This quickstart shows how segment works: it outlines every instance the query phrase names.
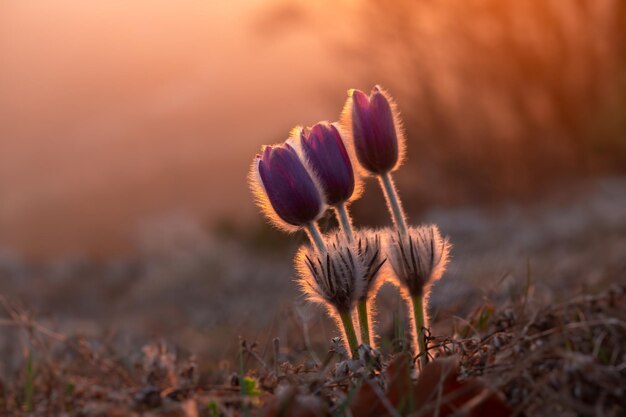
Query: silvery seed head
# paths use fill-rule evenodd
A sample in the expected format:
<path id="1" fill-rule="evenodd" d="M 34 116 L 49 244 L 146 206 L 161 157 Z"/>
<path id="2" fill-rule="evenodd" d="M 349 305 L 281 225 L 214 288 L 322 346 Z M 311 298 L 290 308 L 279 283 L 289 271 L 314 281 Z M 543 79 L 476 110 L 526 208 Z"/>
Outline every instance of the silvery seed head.
<path id="1" fill-rule="evenodd" d="M 365 174 L 382 175 L 394 170 L 401 164 L 404 154 L 405 145 L 402 124 L 393 99 L 378 86 L 375 86 L 369 96 L 360 90 L 353 89 L 348 92 L 349 96 L 342 113 L 342 126 L 348 133 L 348 137 L 356 157 Z"/>
<path id="2" fill-rule="evenodd" d="M 301 247 L 295 258 L 296 269 L 299 275 L 298 284 L 303 292 L 310 301 L 325 305 L 332 315 L 350 313 L 353 309 L 361 293 L 363 284 L 362 278 L 363 268 L 356 252 L 354 245 L 350 244 L 342 234 L 334 233 L 325 238 L 327 253 L 321 253 L 306 245 Z"/>
<path id="3" fill-rule="evenodd" d="M 386 246 L 386 251 L 394 272 L 396 282 L 407 296 L 424 296 L 425 288 L 441 277 L 447 265 L 451 246 L 447 238 L 442 237 L 436 225 L 427 225 L 422 226 L 409 228 L 406 236 L 401 237 L 399 233 L 389 229 L 387 233 Z"/>
<path id="4" fill-rule="evenodd" d="M 294 231 L 317 219 L 324 212 L 325 206 L 323 193 L 315 177 L 311 175 L 297 152 L 288 142 L 281 144 L 264 147 L 262 154 L 256 155 L 250 171 L 249 180 L 252 191 L 260 208 L 272 223 L 278 227 L 287 231 Z"/>
<path id="5" fill-rule="evenodd" d="M 369 229 L 361 229 L 355 233 L 355 237 L 354 242 L 358 256 L 363 266 L 363 276 L 362 274 L 363 285 L 362 292 L 359 299 L 370 299 L 374 298 L 380 287 L 385 281 L 382 277 L 382 268 L 387 260 L 384 253 L 379 232 Z"/>

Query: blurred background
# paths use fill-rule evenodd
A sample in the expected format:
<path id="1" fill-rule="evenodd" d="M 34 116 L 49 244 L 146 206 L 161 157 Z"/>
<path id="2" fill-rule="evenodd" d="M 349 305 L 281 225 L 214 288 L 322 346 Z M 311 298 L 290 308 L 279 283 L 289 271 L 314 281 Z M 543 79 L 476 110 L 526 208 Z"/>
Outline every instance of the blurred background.
<path id="1" fill-rule="evenodd" d="M 131 345 L 153 337 L 166 337 L 188 350 L 216 360 L 233 355 L 238 335 L 267 344 L 276 335 L 288 346 L 305 349 L 310 328 L 318 336 L 321 353 L 336 331 L 315 310 L 299 305 L 290 261 L 303 237 L 290 238 L 272 230 L 253 206 L 246 181 L 249 164 L 261 145 L 283 141 L 293 126 L 337 119 L 350 88 L 368 89 L 379 83 L 397 100 L 408 134 L 408 160 L 396 177 L 411 222 L 436 221 L 455 245 L 452 266 L 433 294 L 433 310 L 442 317 L 461 314 L 485 297 L 503 297 L 520 291 L 532 279 L 539 296 L 550 299 L 626 279 L 626 3 L 619 0 L 427 0 L 371 1 L 234 0 L 229 2 L 142 0 L 133 1 L 25 0 L 0 2 L 0 292 L 61 331 L 99 336 Z M 383 226 L 390 222 L 376 183 L 367 181 L 365 196 L 352 206 L 356 225 Z M 383 289 L 380 312 L 400 308 L 393 288 Z M 0 330 L 0 347 L 10 354 L 16 349 Z M 391 313 L 379 316 L 381 333 L 394 320 Z"/>

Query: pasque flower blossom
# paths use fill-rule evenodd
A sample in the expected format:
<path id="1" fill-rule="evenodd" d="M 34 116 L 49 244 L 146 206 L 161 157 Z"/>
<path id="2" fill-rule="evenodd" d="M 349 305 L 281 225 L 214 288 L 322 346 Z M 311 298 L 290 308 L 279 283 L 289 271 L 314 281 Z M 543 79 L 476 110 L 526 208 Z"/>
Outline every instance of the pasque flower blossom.
<path id="1" fill-rule="evenodd" d="M 379 270 L 382 265 L 380 245 L 380 238 L 372 236 L 371 231 L 358 231 L 355 238 L 347 205 L 348 201 L 358 196 L 355 172 L 350 157 L 339 128 L 334 124 L 327 122 L 320 122 L 310 128 L 302 128 L 298 129 L 301 150 L 307 165 L 318 179 L 324 191 L 327 202 L 335 211 L 347 244 L 358 244 L 358 262 L 362 264 L 362 273 L 356 278 L 362 282 L 363 291 L 358 296 L 357 314 L 360 328 L 361 342 L 368 345 L 372 345 L 373 341 L 370 335 L 369 323 L 372 309 L 367 305 L 372 293 L 378 289 L 375 285 Z"/>
<path id="2" fill-rule="evenodd" d="M 431 284 L 442 276 L 449 257 L 450 245 L 435 225 L 410 228 L 391 174 L 403 161 L 405 143 L 401 122 L 393 99 L 377 85 L 369 95 L 357 90 L 350 90 L 340 124 L 321 122 L 310 128 L 295 128 L 286 143 L 266 147 L 254 160 L 250 172 L 250 184 L 260 207 L 273 224 L 286 231 L 306 230 L 313 245 L 302 245 L 295 258 L 299 286 L 310 301 L 324 305 L 343 331 L 344 341 L 353 355 L 357 354 L 358 340 L 353 318 L 357 318 L 361 343 L 372 346 L 375 337 L 369 332 L 372 310 L 370 305 L 389 272 L 400 289 L 412 312 L 411 318 L 416 350 L 423 366 L 428 360 L 425 328 L 427 316 L 425 304 Z M 364 229 L 353 231 L 348 206 L 360 193 L 359 173 L 376 177 L 382 189 L 395 227 L 380 231 Z M 341 230 L 323 235 L 318 228 L 317 221 L 329 206 L 335 211 Z"/>
<path id="3" fill-rule="evenodd" d="M 374 175 L 383 175 L 396 169 L 404 156 L 404 137 L 400 120 L 392 100 L 379 86 L 375 86 L 369 96 L 362 91 L 354 89 L 349 91 L 349 96 L 343 111 L 343 125 L 351 134 L 355 154 L 362 168 L 368 173 Z"/>
<path id="4" fill-rule="evenodd" d="M 393 100 L 380 87 L 375 86 L 369 96 L 358 90 L 350 90 L 343 113 L 342 124 L 348 132 L 353 154 L 364 172 L 377 177 L 384 194 L 396 231 L 388 231 L 386 255 L 392 265 L 394 273 L 407 302 L 412 309 L 412 321 L 415 338 L 415 349 L 419 352 L 422 366 L 428 361 L 426 340 L 423 328 L 425 324 L 426 312 L 424 301 L 424 286 L 439 278 L 445 267 L 449 250 L 448 240 L 442 239 L 436 226 L 409 228 L 401 200 L 392 177 L 392 172 L 401 164 L 404 154 L 404 137 L 400 119 Z"/>
<path id="5" fill-rule="evenodd" d="M 302 152 L 317 177 L 324 192 L 328 205 L 335 206 L 350 200 L 355 192 L 355 175 L 349 155 L 337 126 L 328 122 L 320 122 L 310 128 L 299 128 L 299 136 Z"/>
<path id="6" fill-rule="evenodd" d="M 402 235 L 406 234 L 407 224 L 405 214 L 391 175 L 392 171 L 399 167 L 403 159 L 405 145 L 402 124 L 394 103 L 390 96 L 379 87 L 375 85 L 370 96 L 359 90 L 350 90 L 348 99 L 343 110 L 342 125 L 347 132 L 353 153 L 359 163 L 362 172 L 378 177 L 394 223 Z"/>
<path id="7" fill-rule="evenodd" d="M 306 226 L 314 221 L 324 212 L 324 196 L 317 182 L 308 172 L 294 148 L 288 142 L 281 145 L 266 146 L 261 154 L 256 156 L 252 165 L 250 177 L 250 184 L 260 207 L 269 219 L 280 228 L 290 231 Z"/>

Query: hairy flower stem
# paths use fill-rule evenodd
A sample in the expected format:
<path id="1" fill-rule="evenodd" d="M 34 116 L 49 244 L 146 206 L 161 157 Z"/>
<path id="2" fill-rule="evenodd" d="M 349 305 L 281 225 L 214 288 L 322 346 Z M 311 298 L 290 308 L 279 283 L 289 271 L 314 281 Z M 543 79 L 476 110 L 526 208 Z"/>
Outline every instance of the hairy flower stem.
<path id="1" fill-rule="evenodd" d="M 368 313 L 367 298 L 362 298 L 364 299 L 359 300 L 357 306 L 358 315 L 361 337 L 361 343 L 373 346 L 370 337 L 369 326 Z"/>
<path id="2" fill-rule="evenodd" d="M 311 241 L 317 249 L 319 253 L 325 253 L 327 250 L 325 245 L 321 234 L 317 226 L 314 222 L 311 222 L 306 225 L 306 230 Z"/>
<path id="3" fill-rule="evenodd" d="M 336 206 L 337 215 L 341 228 L 349 242 L 352 243 L 354 239 L 353 236 L 353 232 L 351 223 L 349 215 L 346 208 L 345 203 L 341 203 Z"/>
<path id="4" fill-rule="evenodd" d="M 339 313 L 340 318 L 344 328 L 345 333 L 348 343 L 350 349 L 350 353 L 353 358 L 357 356 L 358 352 L 358 342 L 356 333 L 350 312 L 346 312 L 342 313 Z"/>
<path id="5" fill-rule="evenodd" d="M 379 177 L 388 206 L 390 212 L 394 223 L 399 232 L 402 237 L 406 237 L 407 231 L 406 217 L 405 215 L 396 189 L 392 179 L 390 173 L 385 173 Z"/>
<path id="6" fill-rule="evenodd" d="M 358 302 L 357 312 L 361 336 L 361 343 L 372 346 L 369 334 L 369 329 L 367 299 L 363 299 Z M 350 243 L 354 242 L 353 232 L 351 222 L 345 203 L 342 203 L 336 206 L 337 217 L 341 225 L 342 230 Z"/>
<path id="7" fill-rule="evenodd" d="M 413 315 L 415 331 L 415 340 L 417 352 L 420 356 L 420 361 L 422 368 L 425 366 L 428 361 L 428 357 L 426 347 L 425 333 L 423 329 L 424 327 L 424 318 L 425 316 L 423 300 L 423 296 L 412 296 L 411 298 L 413 310 Z"/>
<path id="8" fill-rule="evenodd" d="M 367 299 L 363 299 L 358 302 L 357 311 L 361 337 L 361 343 L 372 346 L 369 334 L 369 321 L 368 314 Z M 351 222 L 345 203 L 342 203 L 336 206 L 337 217 L 341 225 L 342 230 L 350 243 L 354 242 L 353 232 Z"/>

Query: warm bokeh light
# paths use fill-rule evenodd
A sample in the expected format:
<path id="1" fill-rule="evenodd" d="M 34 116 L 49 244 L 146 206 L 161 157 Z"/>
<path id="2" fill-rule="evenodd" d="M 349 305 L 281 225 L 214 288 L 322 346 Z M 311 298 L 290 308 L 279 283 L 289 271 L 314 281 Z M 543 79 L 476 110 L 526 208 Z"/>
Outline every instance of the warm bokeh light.
<path id="1" fill-rule="evenodd" d="M 624 143 L 613 138 L 622 123 L 624 48 L 618 37 L 624 6 L 607 0 L 574 7 L 557 1 L 520 3 L 492 0 L 417 2 L 400 2 L 390 7 L 367 1 L 312 5 L 301 2 L 236 1 L 227 3 L 188 1 L 89 2 L 66 0 L 2 2 L 0 33 L 0 194 L 0 243 L 24 253 L 44 256 L 74 253 L 103 254 L 131 250 L 138 225 L 145 219 L 179 212 L 209 222 L 235 214 L 249 218 L 253 206 L 247 201 L 244 166 L 259 144 L 283 140 L 291 126 L 335 118 L 346 88 L 380 82 L 394 91 L 404 108 L 410 137 L 420 145 L 412 155 L 420 181 L 403 179 L 424 193 L 423 187 L 433 181 L 447 185 L 427 194 L 432 201 L 463 201 L 473 195 L 489 201 L 492 195 L 526 193 L 544 179 L 620 163 L 614 152 L 624 152 Z M 501 180 L 485 186 L 484 181 L 497 171 Z M 519 175 L 531 165 L 535 174 Z"/>
<path id="2" fill-rule="evenodd" d="M 244 179 L 249 156 L 263 142 L 282 140 L 291 125 L 330 116 L 326 98 L 316 87 L 333 77 L 333 69 L 319 41 L 305 32 L 264 42 L 255 35 L 255 15 L 263 11 L 264 2 L 237 1 L 228 3 L 147 1 L 98 2 L 68 1 L 3 2 L 0 6 L 0 50 L 3 58 L 0 68 L 0 231 L 0 243 L 33 254 L 103 253 L 123 247 L 128 249 L 140 219 L 180 211 L 202 218 L 228 213 L 251 213 Z"/>

